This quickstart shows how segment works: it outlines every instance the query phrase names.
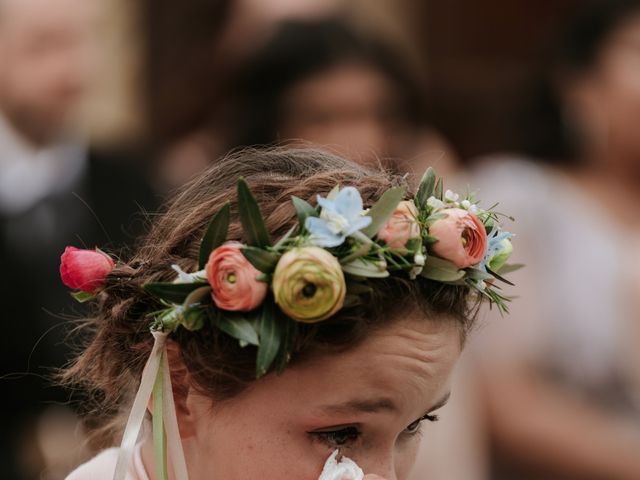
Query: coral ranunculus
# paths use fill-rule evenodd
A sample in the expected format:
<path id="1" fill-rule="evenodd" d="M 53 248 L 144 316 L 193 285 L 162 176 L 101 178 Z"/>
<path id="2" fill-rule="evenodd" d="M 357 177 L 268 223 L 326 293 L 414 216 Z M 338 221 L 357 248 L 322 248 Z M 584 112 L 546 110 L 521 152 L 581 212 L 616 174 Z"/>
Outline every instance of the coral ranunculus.
<path id="1" fill-rule="evenodd" d="M 378 234 L 378 238 L 385 241 L 390 248 L 397 249 L 403 249 L 409 240 L 420 237 L 420 228 L 417 222 L 417 208 L 412 200 L 400 202 L 392 216 Z"/>
<path id="2" fill-rule="evenodd" d="M 483 259 L 487 246 L 487 234 L 484 226 L 477 216 L 465 210 L 457 208 L 452 208 L 441 211 L 446 217 L 435 221 L 429 229 L 429 234 L 439 240 L 430 247 L 436 255 L 453 263 L 459 268 L 465 268 L 477 264 Z"/>
<path id="3" fill-rule="evenodd" d="M 346 285 L 343 271 L 337 259 L 328 251 L 318 247 L 303 247 L 290 250 L 281 257 L 275 269 L 272 285 L 276 303 L 285 314 L 294 320 L 306 323 L 315 323 L 329 318 L 342 308 L 346 293 Z"/>
<path id="4" fill-rule="evenodd" d="M 64 284 L 70 288 L 79 290 L 89 293 L 94 293 L 103 286 L 107 275 L 111 272 L 114 267 L 114 262 L 109 256 L 98 250 L 79 249 L 68 245 L 61 257 L 60 272 L 61 278 Z"/>
<path id="5" fill-rule="evenodd" d="M 212 298 L 217 307 L 223 310 L 248 312 L 255 309 L 264 301 L 268 288 L 267 284 L 256 279 L 261 273 L 243 255 L 241 249 L 243 245 L 238 242 L 228 242 L 213 250 L 205 267 L 207 278 L 212 290 Z"/>

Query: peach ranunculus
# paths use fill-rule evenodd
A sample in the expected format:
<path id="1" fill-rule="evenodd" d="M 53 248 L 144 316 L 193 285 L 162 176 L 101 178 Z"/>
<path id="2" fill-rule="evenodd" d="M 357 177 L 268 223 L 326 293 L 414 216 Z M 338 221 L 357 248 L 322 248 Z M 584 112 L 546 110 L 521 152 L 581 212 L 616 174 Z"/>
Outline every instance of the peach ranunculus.
<path id="1" fill-rule="evenodd" d="M 484 226 L 477 216 L 465 210 L 457 208 L 441 210 L 447 216 L 434 222 L 429 229 L 429 234 L 439 240 L 431 246 L 432 252 L 438 256 L 453 263 L 459 268 L 466 268 L 479 263 L 484 257 L 487 246 L 487 234 Z"/>
<path id="2" fill-rule="evenodd" d="M 64 284 L 70 288 L 77 289 L 87 293 L 94 293 L 103 286 L 107 275 L 114 269 L 114 261 L 105 253 L 98 250 L 79 249 L 68 245 L 61 257 L 60 272 L 61 278 Z"/>
<path id="3" fill-rule="evenodd" d="M 241 250 L 243 245 L 238 242 L 226 242 L 211 253 L 205 268 L 207 278 L 212 290 L 212 298 L 217 307 L 223 310 L 248 312 L 255 309 L 264 301 L 268 288 L 267 284 L 256 279 L 261 274 L 244 256 Z"/>
<path id="4" fill-rule="evenodd" d="M 400 202 L 392 216 L 378 233 L 378 238 L 385 241 L 390 248 L 397 249 L 403 249 L 409 240 L 420 237 L 420 228 L 417 219 L 418 211 L 413 201 L 409 200 Z"/>

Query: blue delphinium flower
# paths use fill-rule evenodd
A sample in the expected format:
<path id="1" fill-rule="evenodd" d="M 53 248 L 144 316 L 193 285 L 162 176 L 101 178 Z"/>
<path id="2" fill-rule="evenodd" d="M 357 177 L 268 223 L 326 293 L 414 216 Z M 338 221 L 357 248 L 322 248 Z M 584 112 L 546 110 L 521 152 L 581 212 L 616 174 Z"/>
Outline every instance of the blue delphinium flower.
<path id="1" fill-rule="evenodd" d="M 321 207 L 320 217 L 308 217 L 305 222 L 305 227 L 310 233 L 310 243 L 322 247 L 335 247 L 341 245 L 348 237 L 370 225 L 372 221 L 371 217 L 365 215 L 362 199 L 358 190 L 353 187 L 345 187 L 329 198 L 318 197 L 318 203 Z"/>
<path id="2" fill-rule="evenodd" d="M 513 237 L 512 233 L 495 228 L 488 236 L 487 241 L 487 248 L 483 259 L 479 265 L 479 269 L 486 272 L 488 266 L 497 254 L 501 253 L 504 248 L 504 240 L 509 240 Z"/>

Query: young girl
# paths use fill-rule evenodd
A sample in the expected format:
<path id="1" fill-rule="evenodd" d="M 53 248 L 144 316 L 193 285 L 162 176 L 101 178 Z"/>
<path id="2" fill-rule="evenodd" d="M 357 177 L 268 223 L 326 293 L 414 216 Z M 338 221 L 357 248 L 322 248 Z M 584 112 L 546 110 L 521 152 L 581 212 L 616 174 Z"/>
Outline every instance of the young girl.
<path id="1" fill-rule="evenodd" d="M 500 230 L 495 213 L 479 209 L 472 197 L 465 199 L 442 189 L 442 182 L 429 170 L 415 196 L 405 190 L 403 178 L 369 170 L 328 154 L 306 150 L 248 150 L 223 159 L 180 191 L 131 260 L 115 262 L 103 252 L 68 248 L 62 256 L 61 275 L 80 300 L 93 299 L 94 315 L 85 323 L 91 339 L 67 373 L 66 380 L 86 386 L 100 400 L 99 411 L 111 418 L 109 433 L 121 433 L 121 414 L 130 410 L 120 449 L 109 448 L 71 474 L 68 479 L 282 479 L 344 479 L 406 479 L 414 461 L 422 430 L 438 419 L 435 412 L 450 396 L 448 379 L 475 316 L 479 298 L 488 298 L 503 308 L 505 299 L 497 291 L 498 274 L 511 250 L 509 234 Z M 151 418 L 152 433 L 138 435 L 145 415 Z"/>

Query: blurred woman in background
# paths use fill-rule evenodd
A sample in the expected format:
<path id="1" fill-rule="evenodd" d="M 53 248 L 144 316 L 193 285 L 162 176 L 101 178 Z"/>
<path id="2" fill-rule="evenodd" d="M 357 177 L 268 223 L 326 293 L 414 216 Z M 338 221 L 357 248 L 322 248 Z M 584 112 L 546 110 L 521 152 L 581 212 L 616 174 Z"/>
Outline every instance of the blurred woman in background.
<path id="1" fill-rule="evenodd" d="M 514 305 L 512 319 L 494 321 L 478 341 L 481 379 L 490 432 L 496 448 L 494 478 L 555 478 L 640 479 L 640 274 L 640 216 L 636 207 L 640 204 L 640 2 L 634 0 L 609 0 L 580 5 L 546 70 L 545 95 L 536 99 L 537 113 L 531 113 L 524 131 L 530 141 L 527 153 L 546 160 L 547 164 L 509 155 L 479 163 L 473 174 L 482 192 L 508 199 L 517 221 L 512 230 L 517 233 L 520 259 L 528 267 L 513 277 L 525 293 Z"/>
<path id="2" fill-rule="evenodd" d="M 343 21 L 328 18 L 311 21 L 285 21 L 268 42 L 258 50 L 240 75 L 237 92 L 240 105 L 232 146 L 240 146 L 277 143 L 310 144 L 334 151 L 360 163 L 372 165 L 388 160 L 389 166 L 399 171 L 424 171 L 424 163 L 441 159 L 443 150 L 449 150 L 440 136 L 429 127 L 423 90 L 416 73 L 407 58 L 382 39 L 361 35 Z M 439 171 L 448 169 L 439 164 Z"/>

